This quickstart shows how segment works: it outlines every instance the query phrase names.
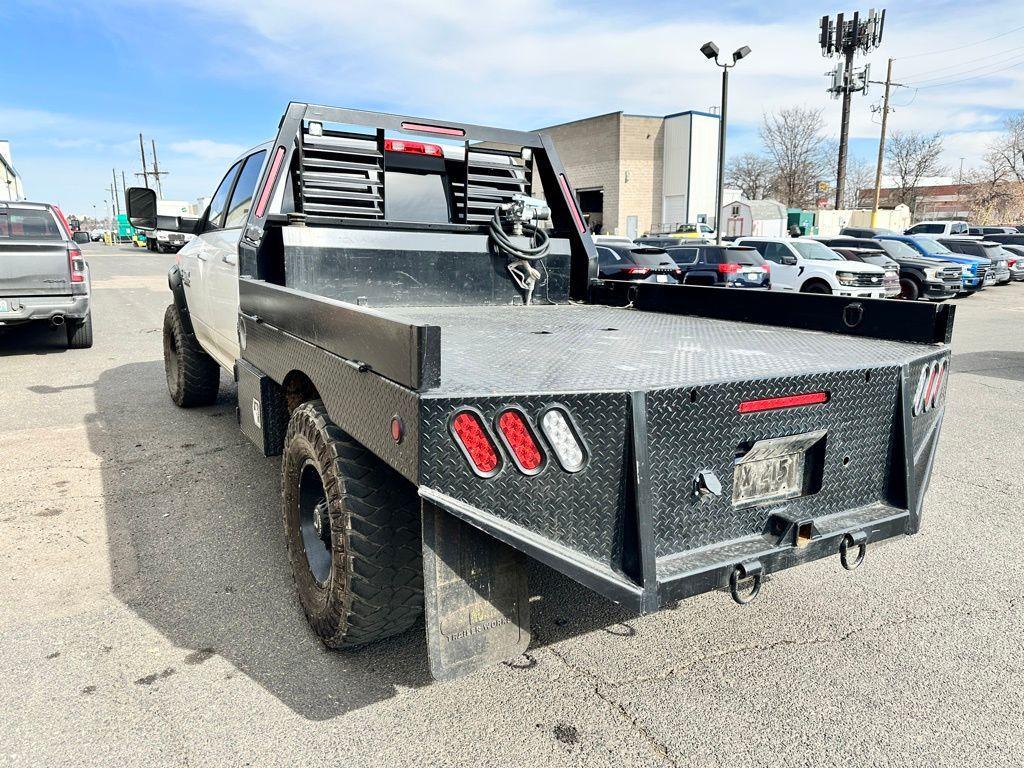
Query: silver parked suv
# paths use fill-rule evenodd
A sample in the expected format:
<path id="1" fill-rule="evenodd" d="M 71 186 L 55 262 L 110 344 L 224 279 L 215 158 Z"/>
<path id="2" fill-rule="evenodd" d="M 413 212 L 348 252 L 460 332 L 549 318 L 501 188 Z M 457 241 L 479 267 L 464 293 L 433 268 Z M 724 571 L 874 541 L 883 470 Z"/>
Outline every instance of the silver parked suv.
<path id="1" fill-rule="evenodd" d="M 22 202 L 0 203 L 0 327 L 25 325 L 34 322 L 43 322 L 66 328 L 68 344 L 72 348 L 92 347 L 91 292 L 88 266 L 59 209 L 51 204 Z"/>

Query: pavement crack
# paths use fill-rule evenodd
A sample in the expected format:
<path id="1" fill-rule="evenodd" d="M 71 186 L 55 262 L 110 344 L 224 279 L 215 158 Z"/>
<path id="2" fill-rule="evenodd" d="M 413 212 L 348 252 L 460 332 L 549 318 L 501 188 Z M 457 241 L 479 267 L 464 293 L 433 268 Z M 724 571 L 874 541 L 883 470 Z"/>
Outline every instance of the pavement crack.
<path id="1" fill-rule="evenodd" d="M 644 740 L 655 754 L 673 768 L 679 768 L 680 764 L 673 756 L 668 745 L 661 741 L 645 726 L 640 722 L 639 717 L 631 714 L 623 704 L 617 701 L 608 693 L 602 690 L 602 686 L 609 683 L 588 670 L 573 663 L 553 646 L 548 646 L 547 649 L 561 664 L 578 677 L 588 680 L 593 694 L 601 701 L 636 734 Z"/>
<path id="2" fill-rule="evenodd" d="M 655 674 L 618 681 L 604 681 L 611 689 L 665 680 L 688 671 L 700 665 L 742 653 L 754 653 L 769 652 L 779 648 L 839 644 L 847 641 L 861 634 L 918 623 L 952 618 L 969 619 L 985 615 L 1000 615 L 1017 610 L 1023 597 L 1014 597 L 1009 599 L 1005 609 L 990 608 L 964 612 L 952 612 L 926 615 L 908 616 L 902 619 L 855 627 L 838 636 L 802 638 L 784 638 L 768 643 L 754 643 L 735 646 L 718 652 L 705 654 L 682 664 L 674 665 Z"/>

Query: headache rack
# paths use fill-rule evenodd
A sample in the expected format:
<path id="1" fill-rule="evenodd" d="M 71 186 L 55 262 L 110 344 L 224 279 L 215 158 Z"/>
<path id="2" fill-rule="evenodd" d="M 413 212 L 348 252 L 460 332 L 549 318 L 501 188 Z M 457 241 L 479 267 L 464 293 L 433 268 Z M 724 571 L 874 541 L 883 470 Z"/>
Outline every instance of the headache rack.
<path id="1" fill-rule="evenodd" d="M 378 127 L 374 133 L 327 128 L 320 120 L 302 119 L 297 149 L 291 165 L 296 213 L 338 221 L 349 220 L 384 220 L 387 216 L 387 158 L 385 130 Z M 533 179 L 532 152 L 529 148 L 506 149 L 467 140 L 462 143 L 462 159 L 446 158 L 451 220 L 455 224 L 485 225 L 490 221 L 497 206 L 511 201 L 514 194 L 530 194 Z M 404 127 L 403 134 L 418 133 Z"/>

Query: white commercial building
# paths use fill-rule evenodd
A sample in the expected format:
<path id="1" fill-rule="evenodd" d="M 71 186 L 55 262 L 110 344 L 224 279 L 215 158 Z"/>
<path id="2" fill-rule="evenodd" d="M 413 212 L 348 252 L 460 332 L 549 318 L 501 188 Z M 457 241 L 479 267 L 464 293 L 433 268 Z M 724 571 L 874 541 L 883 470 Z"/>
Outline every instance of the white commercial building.
<path id="1" fill-rule="evenodd" d="M 10 141 L 0 140 L 0 200 L 7 201 L 19 200 L 24 198 L 24 191 L 21 178 L 14 167 L 11 156 Z"/>

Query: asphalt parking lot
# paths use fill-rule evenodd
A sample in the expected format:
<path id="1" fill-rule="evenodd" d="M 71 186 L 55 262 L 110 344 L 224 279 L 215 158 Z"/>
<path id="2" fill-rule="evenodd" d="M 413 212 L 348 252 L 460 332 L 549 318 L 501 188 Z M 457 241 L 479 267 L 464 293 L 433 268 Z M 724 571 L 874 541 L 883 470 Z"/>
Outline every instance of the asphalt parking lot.
<path id="1" fill-rule="evenodd" d="M 609 765 L 1007 765 L 1024 764 L 1024 561 L 1023 466 L 1024 284 L 993 288 L 958 303 L 953 363 L 942 442 L 919 536 L 871 551 L 864 567 L 850 575 L 833 558 L 776 576 L 753 605 L 740 609 L 723 593 L 705 595 L 653 616 L 635 619 L 571 582 L 539 567 L 532 572 L 535 641 L 525 657 L 449 684 L 430 681 L 421 629 L 353 653 L 328 652 L 314 638 L 293 595 L 278 502 L 278 460 L 259 457 L 234 424 L 234 387 L 225 375 L 217 405 L 192 411 L 177 410 L 166 396 L 159 325 L 169 297 L 165 274 L 174 257 L 94 245 L 85 247 L 93 273 L 95 347 L 68 352 L 59 330 L 0 335 L 0 701 L 0 765 Z"/>

